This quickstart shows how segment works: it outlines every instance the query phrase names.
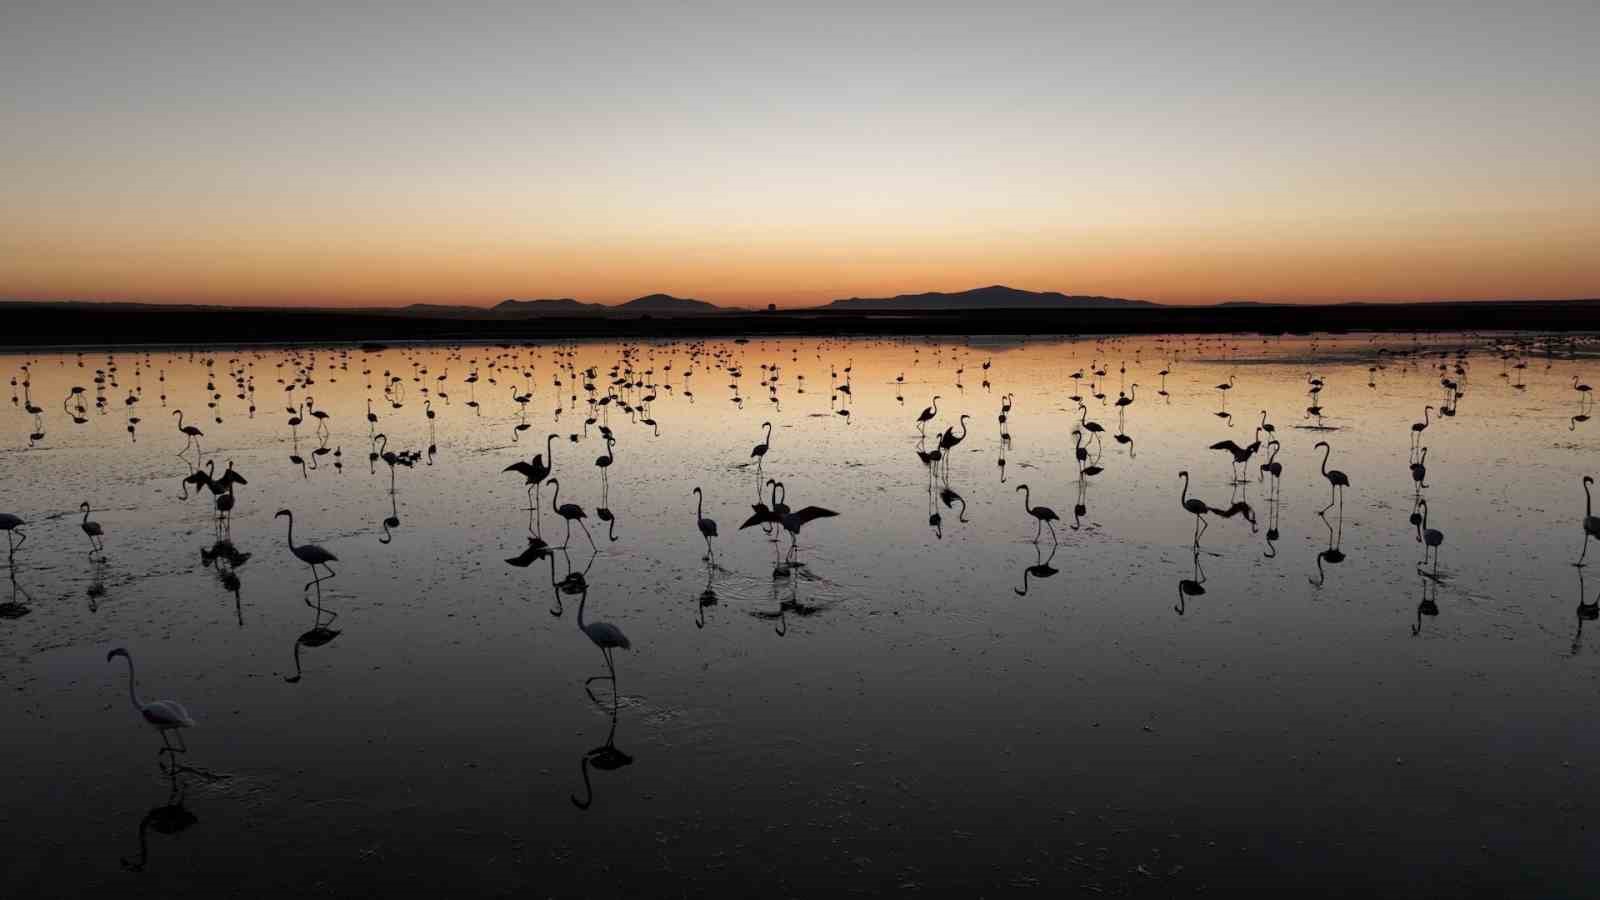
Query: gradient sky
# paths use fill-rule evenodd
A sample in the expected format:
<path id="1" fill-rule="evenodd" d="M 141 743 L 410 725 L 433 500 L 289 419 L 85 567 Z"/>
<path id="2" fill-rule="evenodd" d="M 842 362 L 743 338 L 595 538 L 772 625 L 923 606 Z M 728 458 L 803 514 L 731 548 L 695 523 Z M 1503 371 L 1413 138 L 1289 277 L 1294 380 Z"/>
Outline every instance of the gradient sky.
<path id="1" fill-rule="evenodd" d="M 755 3 L 170 3 L 7 0 L 0 16 L 0 297 L 293 304 L 491 303 L 509 297 L 569 296 L 611 302 L 659 290 L 723 303 L 801 305 L 846 296 L 961 289 L 990 283 L 1175 302 L 1600 296 L 1600 4 L 1326 3 L 791 4 L 772 10 Z"/>

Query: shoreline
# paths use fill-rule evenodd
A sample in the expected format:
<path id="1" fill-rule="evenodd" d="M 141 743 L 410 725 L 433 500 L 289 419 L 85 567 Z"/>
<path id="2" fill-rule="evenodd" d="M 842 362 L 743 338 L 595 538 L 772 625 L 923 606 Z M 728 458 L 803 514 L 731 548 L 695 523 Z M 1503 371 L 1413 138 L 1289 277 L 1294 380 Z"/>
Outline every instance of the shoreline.
<path id="1" fill-rule="evenodd" d="M 338 344 L 430 342 L 508 343 L 534 340 L 735 338 L 740 337 L 940 337 L 1013 336 L 1021 338 L 1129 335 L 1253 333 L 1267 335 L 1382 333 L 1502 332 L 1575 334 L 1600 330 L 1600 300 L 1448 302 L 1381 305 L 1356 304 L 1304 306 L 1162 307 L 1030 310 L 1016 309 L 883 312 L 785 311 L 678 316 L 471 318 L 318 310 L 276 310 L 256 308 L 100 308 L 90 304 L 5 304 L 0 350 L 96 348 L 112 346 L 191 347 L 211 345 Z"/>

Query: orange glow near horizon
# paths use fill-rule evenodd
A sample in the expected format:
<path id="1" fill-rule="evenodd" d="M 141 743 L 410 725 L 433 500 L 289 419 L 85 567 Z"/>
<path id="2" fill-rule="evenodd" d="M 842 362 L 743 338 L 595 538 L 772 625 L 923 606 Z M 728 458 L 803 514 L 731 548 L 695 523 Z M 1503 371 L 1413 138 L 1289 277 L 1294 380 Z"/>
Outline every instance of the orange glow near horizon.
<path id="1" fill-rule="evenodd" d="M 657 291 L 732 306 L 808 307 L 844 297 L 961 290 L 992 284 L 1186 304 L 1239 300 L 1302 302 L 1592 298 L 1600 294 L 1600 263 L 1592 249 L 1600 229 L 1577 213 L 1560 228 L 1503 229 L 1496 224 L 1408 223 L 1403 236 L 1353 224 L 1292 231 L 1273 226 L 1118 227 L 1028 234 L 937 232 L 913 228 L 811 230 L 763 238 L 707 233 L 513 240 L 468 225 L 436 230 L 360 223 L 288 232 L 260 225 L 208 223 L 192 229 L 87 234 L 67 223 L 6 236 L 0 247 L 0 298 L 349 307 L 429 303 L 488 307 L 502 300 L 565 297 L 610 304 Z"/>

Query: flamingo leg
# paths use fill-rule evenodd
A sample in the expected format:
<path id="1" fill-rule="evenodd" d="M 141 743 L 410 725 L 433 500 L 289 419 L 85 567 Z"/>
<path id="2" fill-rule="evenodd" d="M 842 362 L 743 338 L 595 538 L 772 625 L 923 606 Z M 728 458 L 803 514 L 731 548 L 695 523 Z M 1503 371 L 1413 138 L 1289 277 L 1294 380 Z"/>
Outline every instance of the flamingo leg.
<path id="1" fill-rule="evenodd" d="M 1575 565 L 1579 567 L 1583 567 L 1590 539 L 1590 535 L 1586 531 L 1584 535 L 1584 540 L 1582 552 L 1579 559 Z"/>
<path id="2" fill-rule="evenodd" d="M 582 520 L 578 521 L 588 539 L 591 544 L 591 548 L 596 551 L 598 549 L 593 540 L 592 534 Z"/>

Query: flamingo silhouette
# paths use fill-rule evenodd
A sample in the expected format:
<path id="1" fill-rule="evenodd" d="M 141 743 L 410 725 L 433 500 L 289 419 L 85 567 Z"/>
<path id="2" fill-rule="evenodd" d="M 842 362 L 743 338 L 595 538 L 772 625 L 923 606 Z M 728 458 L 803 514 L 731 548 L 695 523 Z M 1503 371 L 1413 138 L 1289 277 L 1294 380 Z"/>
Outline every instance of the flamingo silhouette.
<path id="1" fill-rule="evenodd" d="M 1583 551 L 1576 566 L 1583 567 L 1590 537 L 1600 539 L 1600 517 L 1593 514 L 1591 486 L 1594 482 L 1594 478 L 1586 475 L 1581 479 L 1586 497 L 1585 512 L 1582 522 L 1582 526 L 1584 533 L 1584 542 Z"/>
<path id="2" fill-rule="evenodd" d="M 1194 546 L 1198 547 L 1199 540 L 1208 526 L 1204 518 L 1205 514 L 1213 509 L 1208 504 L 1197 498 L 1191 498 L 1187 497 L 1189 486 L 1189 472 L 1180 470 L 1179 476 L 1183 481 L 1183 489 L 1180 498 L 1180 504 L 1184 510 L 1196 517 L 1196 528 L 1194 536 Z"/>
<path id="3" fill-rule="evenodd" d="M 1033 540 L 1036 544 L 1042 535 L 1043 529 L 1048 525 L 1052 535 L 1053 542 L 1058 543 L 1057 536 L 1053 526 L 1053 522 L 1059 520 L 1058 514 L 1052 509 L 1046 506 L 1030 506 L 1030 492 L 1028 484 L 1017 485 L 1016 490 L 1024 493 L 1024 511 L 1037 520 L 1036 535 Z"/>
<path id="4" fill-rule="evenodd" d="M 570 542 L 570 525 L 575 521 L 579 524 L 591 544 L 591 548 L 597 551 L 597 547 L 594 542 L 585 522 L 587 515 L 581 506 L 573 503 L 559 504 L 559 496 L 560 484 L 558 479 L 551 478 L 547 481 L 555 490 L 552 501 L 552 509 L 566 521 L 566 538 L 562 546 L 564 549 Z"/>
<path id="5" fill-rule="evenodd" d="M 1314 445 L 1314 449 L 1321 448 L 1325 450 L 1324 459 L 1321 466 L 1321 472 L 1330 484 L 1330 503 L 1322 509 L 1324 513 L 1333 507 L 1336 500 L 1342 515 L 1343 489 L 1350 485 L 1350 481 L 1347 475 L 1339 470 L 1328 470 L 1327 465 L 1331 452 L 1331 446 L 1325 441 L 1319 441 Z"/>
<path id="6" fill-rule="evenodd" d="M 697 498 L 696 520 L 698 529 L 705 541 L 707 548 L 707 554 L 705 558 L 708 562 L 714 563 L 714 551 L 710 540 L 718 535 L 717 522 L 703 515 L 703 491 L 698 485 L 692 490 Z"/>

